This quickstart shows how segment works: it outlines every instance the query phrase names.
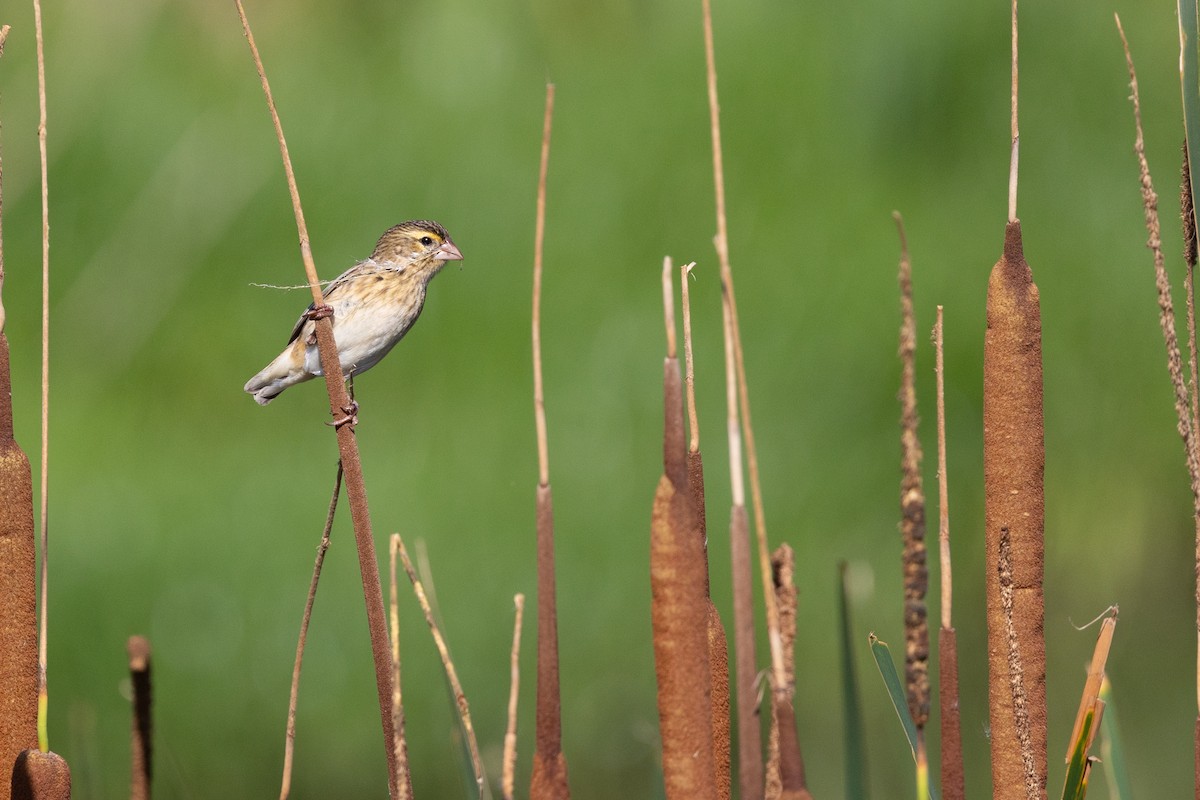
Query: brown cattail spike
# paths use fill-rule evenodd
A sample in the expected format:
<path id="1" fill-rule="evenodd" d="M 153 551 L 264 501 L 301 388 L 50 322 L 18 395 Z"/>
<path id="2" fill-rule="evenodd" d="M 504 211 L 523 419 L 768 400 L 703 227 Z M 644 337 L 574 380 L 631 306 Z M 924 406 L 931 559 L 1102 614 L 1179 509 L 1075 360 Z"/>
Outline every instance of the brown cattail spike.
<path id="1" fill-rule="evenodd" d="M 1041 328 L 1039 294 L 1023 252 L 1020 222 L 1008 223 L 1003 255 L 992 271 L 988 288 L 984 362 L 984 390 L 983 409 L 990 720 L 994 796 L 1005 800 L 1045 798 L 1046 788 L 1046 722 L 1043 576 L 1044 570 L 1044 432 L 1042 390 Z"/>
<path id="2" fill-rule="evenodd" d="M 901 300 L 901 322 L 898 351 L 901 363 L 901 426 L 902 474 L 900 500 L 902 517 L 900 525 L 903 544 L 905 653 L 907 696 L 910 713 L 918 729 L 923 729 L 928 720 L 930 703 L 928 670 L 929 646 L 927 611 L 925 599 L 928 587 L 927 554 L 925 542 L 925 501 L 921 473 L 922 450 L 917 432 L 918 418 L 915 388 L 915 365 L 916 331 L 912 292 L 912 269 L 900 214 L 894 213 L 902 245 L 898 278 Z"/>

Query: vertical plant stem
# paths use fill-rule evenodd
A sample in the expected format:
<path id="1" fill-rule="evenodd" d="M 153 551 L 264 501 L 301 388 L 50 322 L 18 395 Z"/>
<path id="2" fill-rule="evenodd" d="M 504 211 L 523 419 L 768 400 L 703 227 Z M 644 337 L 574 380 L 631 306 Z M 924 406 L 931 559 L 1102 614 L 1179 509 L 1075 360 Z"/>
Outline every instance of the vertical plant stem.
<path id="1" fill-rule="evenodd" d="M 36 608 L 36 532 L 34 523 L 31 472 L 28 458 L 14 438 L 9 346 L 4 331 L 4 306 L 0 295 L 0 697 L 4 698 L 3 712 L 0 716 L 0 763 L 12 765 L 21 752 L 37 746 L 39 670 L 37 613 Z M 9 800 L 12 781 L 0 776 L 0 800 Z M 0 292 L 3 288 L 4 267 L 2 242 L 0 242 Z M 10 27 L 0 27 L 0 56 Z"/>
<path id="2" fill-rule="evenodd" d="M 401 800 L 408 800 L 412 797 L 411 772 L 409 768 L 401 686 L 401 662 L 399 642 L 399 627 L 397 561 L 399 534 L 393 534 L 390 540 L 389 553 L 389 606 L 393 693 L 392 716 L 394 735 L 393 748 L 399 771 L 399 795 Z"/>
<path id="3" fill-rule="evenodd" d="M 40 514 L 39 518 L 41 555 L 39 619 L 38 718 L 39 747 L 44 753 L 49 750 L 47 725 L 48 705 L 47 671 L 48 597 L 48 460 L 49 438 L 49 285 L 50 276 L 47 133 L 47 111 L 43 27 L 40 0 L 33 0 L 35 23 L 38 78 L 39 112 L 38 138 L 39 142 L 42 213 L 42 332 Z"/>
<path id="4" fill-rule="evenodd" d="M 1018 219 L 1017 214 L 1018 165 L 1019 159 L 1018 93 L 1018 0 L 1012 0 L 1011 5 L 1011 142 L 1008 205 L 1008 222 L 1014 222 Z"/>
<path id="5" fill-rule="evenodd" d="M 308 630 L 324 559 L 330 543 L 330 536 L 338 501 L 343 474 L 342 465 L 339 460 L 336 471 L 335 483 L 317 552 L 312 576 L 303 612 L 293 669 L 290 689 L 285 738 L 285 746 L 280 793 L 280 800 L 287 800 L 290 791 L 296 732 L 296 714 L 301 671 Z"/>
<path id="6" fill-rule="evenodd" d="M 1129 72 L 1136 134 L 1134 148 L 1138 163 L 1145 222 L 1148 234 L 1147 247 L 1152 251 L 1161 327 L 1167 352 L 1168 372 L 1173 387 L 1178 432 L 1183 442 L 1193 500 L 1195 538 L 1197 666 L 1196 676 L 1197 702 L 1200 708 L 1200 446 L 1189 410 L 1189 397 L 1184 378 L 1181 354 L 1175 327 L 1175 320 L 1170 284 L 1161 247 L 1161 231 L 1158 214 L 1158 198 L 1153 186 L 1146 157 L 1140 113 L 1140 101 L 1136 74 L 1124 32 L 1118 16 L 1115 23 L 1121 36 Z M 1197 715 L 1195 730 L 1195 796 L 1200 800 L 1200 714 Z"/>
<path id="7" fill-rule="evenodd" d="M 394 737 L 391 714 L 392 695 L 390 653 L 377 558 L 374 544 L 364 479 L 354 429 L 351 424 L 340 424 L 335 427 L 353 525 L 364 594 L 388 770 L 389 796 L 398 797 L 398 771 L 393 747 Z M 288 149 L 264 69 L 241 0 L 234 0 L 264 92 L 279 144 L 297 226 L 301 256 L 312 295 L 317 306 L 322 303 L 322 292 L 312 255 L 310 242 Z M 316 319 L 315 325 L 320 361 L 330 401 L 331 418 L 338 420 L 353 411 L 332 332 L 331 318 Z"/>
<path id="8" fill-rule="evenodd" d="M 945 408 L 943 307 L 938 304 L 934 336 L 936 372 L 939 500 L 939 544 L 940 552 L 942 621 L 939 632 L 939 677 L 941 740 L 941 786 L 945 800 L 962 800 L 965 796 L 965 775 L 963 765 L 959 702 L 956 630 L 952 625 L 952 577 L 949 534 L 948 476 L 946 458 L 946 419 Z"/>
<path id="9" fill-rule="evenodd" d="M 548 438 L 546 424 L 541 355 L 540 317 L 547 180 L 554 104 L 554 84 L 547 84 L 540 160 L 535 235 L 532 319 L 535 415 L 539 464 L 539 478 L 536 494 L 536 515 L 538 594 L 537 685 L 535 748 L 530 790 L 530 800 L 564 800 L 570 797 L 566 760 L 562 750 L 562 731 L 557 622 L 553 504 L 548 465 Z"/>
<path id="10" fill-rule="evenodd" d="M 510 657 L 510 689 L 507 713 L 507 721 L 502 763 L 502 795 L 505 800 L 513 800 L 514 796 L 516 762 L 517 758 L 517 719 L 520 676 L 520 644 L 525 598 L 523 594 L 518 593 L 514 598 L 515 614 L 513 636 Z"/>
<path id="11" fill-rule="evenodd" d="M 727 432 L 730 466 L 732 500 L 730 522 L 731 568 L 734 623 L 735 673 L 735 691 L 737 706 L 739 796 L 745 798 L 758 798 L 764 795 L 763 759 L 758 695 L 756 686 L 758 670 L 756 656 L 751 557 L 743 478 L 741 437 L 737 409 L 736 370 L 732 328 L 728 301 L 722 301 L 722 311 L 726 374 L 727 412 Z"/>
<path id="12" fill-rule="evenodd" d="M 152 734 L 151 649 L 148 641 L 142 636 L 129 637 L 127 644 L 133 694 L 133 707 L 131 737 L 131 800 L 150 800 L 152 787 Z"/>
<path id="13" fill-rule="evenodd" d="M 392 537 L 393 546 L 398 552 L 405 570 L 413 586 L 415 594 L 429 626 L 444 667 L 445 672 L 452 691 L 468 746 L 474 772 L 478 796 L 483 797 L 485 780 L 481 758 L 467 700 L 443 635 L 437 623 L 423 586 L 410 559 L 401 537 L 397 534 Z"/>

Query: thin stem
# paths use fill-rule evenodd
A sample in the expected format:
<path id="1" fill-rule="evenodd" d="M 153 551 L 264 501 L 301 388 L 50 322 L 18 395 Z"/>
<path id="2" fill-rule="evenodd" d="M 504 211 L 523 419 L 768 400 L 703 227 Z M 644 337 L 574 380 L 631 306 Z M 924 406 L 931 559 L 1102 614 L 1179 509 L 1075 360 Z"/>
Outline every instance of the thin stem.
<path id="1" fill-rule="evenodd" d="M 777 603 L 769 588 L 772 582 L 770 561 L 758 470 L 757 455 L 753 434 L 733 279 L 729 260 L 723 167 L 711 5 L 710 0 L 702 0 L 707 81 L 712 141 L 717 233 L 714 240 L 719 262 L 736 367 L 738 399 L 740 404 L 742 429 L 746 451 L 754 510 L 757 546 L 763 589 L 775 692 L 790 691 L 786 684 Z"/>
<path id="2" fill-rule="evenodd" d="M 39 106 L 39 123 L 38 130 L 41 182 L 42 216 L 42 359 L 41 382 L 41 453 L 40 476 L 40 545 L 42 557 L 40 576 L 39 655 L 39 746 L 44 753 L 49 749 L 46 731 L 46 706 L 48 702 L 47 672 L 48 630 L 48 470 L 49 424 L 49 284 L 50 279 L 47 132 L 47 110 L 43 28 L 40 0 L 34 0 Z"/>
<path id="3" fill-rule="evenodd" d="M 460 682 L 443 635 L 437 623 L 423 586 L 409 557 L 402 538 L 398 534 L 392 536 L 392 545 L 398 552 L 405 570 L 413 586 L 415 594 L 429 626 L 453 692 L 456 704 L 467 740 L 477 787 L 482 797 L 484 785 L 484 776 L 482 763 L 466 697 Z"/>
<path id="4" fill-rule="evenodd" d="M 674 310 L 673 287 L 673 263 L 670 256 L 665 256 L 663 260 L 662 277 L 662 287 L 665 329 L 667 346 L 666 357 L 672 359 L 677 359 L 676 321 Z"/>
<path id="5" fill-rule="evenodd" d="M 399 534 L 393 534 L 391 545 L 389 549 L 389 606 L 393 693 L 392 698 L 392 716 L 394 736 L 393 749 L 399 772 L 399 797 L 403 800 L 408 800 L 412 796 L 410 772 L 408 762 L 401 688 L 399 634 L 398 590 L 397 571 L 397 551 L 396 542 Z"/>
<path id="6" fill-rule="evenodd" d="M 304 608 L 295 657 L 289 699 L 285 739 L 285 747 L 280 796 L 280 800 L 287 800 L 290 791 L 294 752 L 299 685 L 304 651 L 306 646 L 308 630 L 324 559 L 330 543 L 330 536 L 338 501 L 343 475 L 342 465 L 339 460 L 336 471 L 335 482 L 320 542 L 318 546 L 313 572 Z"/>
<path id="7" fill-rule="evenodd" d="M 392 699 L 390 649 L 377 560 L 361 463 L 353 424 L 340 424 L 335 427 L 349 502 L 362 581 L 388 771 L 389 796 L 398 797 L 398 770 L 393 750 L 394 734 L 391 716 Z M 267 78 L 241 0 L 234 0 L 259 77 L 280 148 L 297 227 L 301 254 L 314 303 L 321 304 L 322 296 L 294 174 L 286 142 Z M 323 317 L 316 321 L 315 330 L 320 361 L 330 402 L 330 414 L 336 421 L 353 411 L 333 335 L 331 318 Z"/>
<path id="8" fill-rule="evenodd" d="M 944 374 L 943 306 L 938 305 L 935 327 L 933 332 L 935 355 L 938 456 L 939 505 L 939 536 L 941 579 L 941 627 L 952 628 L 952 572 L 949 533 L 948 482 L 947 473 Z"/>
<path id="9" fill-rule="evenodd" d="M 525 596 L 519 593 L 514 596 L 515 613 L 513 637 L 510 655 L 510 689 L 507 713 L 507 721 L 502 764 L 502 796 L 507 800 L 512 800 L 514 796 L 517 736 L 517 719 L 520 669 L 519 664 L 520 644 Z"/>
<path id="10" fill-rule="evenodd" d="M 695 393 L 695 383 L 691 325 L 689 286 L 689 277 L 696 264 L 692 262 L 681 267 L 681 284 L 685 362 L 685 382 L 690 433 L 689 450 L 694 453 L 698 453 L 700 448 L 700 438 Z"/>
<path id="11" fill-rule="evenodd" d="M 546 87 L 546 94 L 536 211 L 533 288 L 532 334 L 533 352 L 535 416 L 539 469 L 539 486 L 549 485 L 548 449 L 541 355 L 541 339 L 540 318 L 546 195 L 546 190 L 555 86 L 549 82 Z"/>
<path id="12" fill-rule="evenodd" d="M 3 302 L 2 293 L 4 281 L 4 265 L 2 241 L 2 212 L 3 206 L 2 193 L 0 193 L 0 333 L 3 333 L 5 325 L 6 317 Z M 4 47 L 7 37 L 12 27 L 6 24 L 0 27 L 0 56 L 3 55 Z M 0 183 L 2 183 L 3 173 L 3 165 L 2 158 L 0 158 Z"/>
<path id="13" fill-rule="evenodd" d="M 1012 0 L 1011 7 L 1011 146 L 1008 205 L 1008 219 L 1011 223 L 1017 220 L 1017 197 L 1019 146 L 1018 107 L 1018 5 L 1017 0 Z"/>

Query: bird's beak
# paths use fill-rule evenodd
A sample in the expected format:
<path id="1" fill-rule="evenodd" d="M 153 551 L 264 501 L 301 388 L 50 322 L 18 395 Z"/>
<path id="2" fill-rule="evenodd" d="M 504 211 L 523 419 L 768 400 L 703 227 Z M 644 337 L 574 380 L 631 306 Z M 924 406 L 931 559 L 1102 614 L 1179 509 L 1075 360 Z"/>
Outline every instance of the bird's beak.
<path id="1" fill-rule="evenodd" d="M 436 250 L 435 259 L 445 261 L 462 260 L 463 256 L 460 251 L 454 243 L 448 239 Z"/>

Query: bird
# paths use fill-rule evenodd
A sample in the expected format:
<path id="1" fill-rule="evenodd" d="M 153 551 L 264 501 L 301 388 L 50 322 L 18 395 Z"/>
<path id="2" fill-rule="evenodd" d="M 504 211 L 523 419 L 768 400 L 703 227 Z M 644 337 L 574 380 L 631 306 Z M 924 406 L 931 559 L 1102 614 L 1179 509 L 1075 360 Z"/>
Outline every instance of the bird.
<path id="1" fill-rule="evenodd" d="M 371 256 L 349 268 L 325 287 L 322 304 L 312 303 L 297 322 L 285 349 L 243 387 L 263 407 L 289 387 L 322 375 L 315 333 L 316 319 L 331 315 L 333 334 L 345 380 L 363 373 L 379 362 L 412 328 L 422 311 L 429 283 L 448 261 L 462 260 L 463 256 L 442 224 L 428 220 L 410 220 L 391 227 L 381 236 Z"/>

